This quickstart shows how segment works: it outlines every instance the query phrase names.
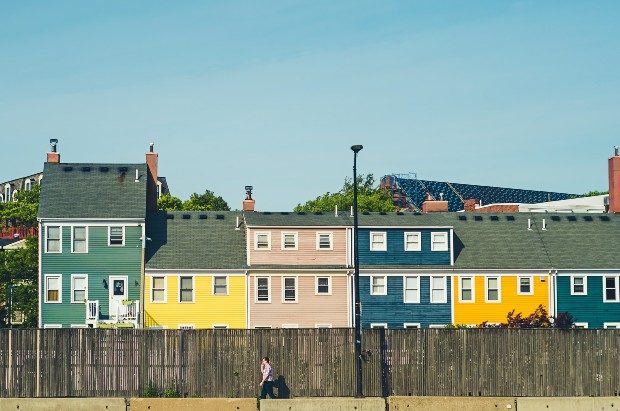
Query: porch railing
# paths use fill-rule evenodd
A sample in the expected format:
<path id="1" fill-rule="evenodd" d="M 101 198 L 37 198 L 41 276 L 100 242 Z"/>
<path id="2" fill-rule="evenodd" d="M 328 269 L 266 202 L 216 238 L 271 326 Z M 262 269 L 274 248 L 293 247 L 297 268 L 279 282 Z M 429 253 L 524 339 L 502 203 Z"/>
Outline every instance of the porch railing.
<path id="1" fill-rule="evenodd" d="M 99 319 L 99 300 L 88 300 L 86 303 L 86 324 L 95 326 Z"/>

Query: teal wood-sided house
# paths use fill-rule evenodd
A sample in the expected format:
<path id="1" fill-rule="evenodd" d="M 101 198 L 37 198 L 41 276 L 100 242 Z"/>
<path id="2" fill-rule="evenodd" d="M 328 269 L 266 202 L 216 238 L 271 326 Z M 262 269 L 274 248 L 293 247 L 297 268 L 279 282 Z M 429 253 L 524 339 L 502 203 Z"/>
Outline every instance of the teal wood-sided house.
<path id="1" fill-rule="evenodd" d="M 145 220 L 147 205 L 147 184 L 150 192 L 154 190 L 156 200 L 156 153 L 147 153 L 147 163 L 151 154 L 154 160 L 154 172 L 150 171 L 146 163 L 130 164 L 111 164 L 59 163 L 59 155 L 50 162 L 50 152 L 45 165 L 38 216 L 40 237 L 39 306 L 39 326 L 46 328 L 73 327 L 137 327 L 141 324 Z"/>

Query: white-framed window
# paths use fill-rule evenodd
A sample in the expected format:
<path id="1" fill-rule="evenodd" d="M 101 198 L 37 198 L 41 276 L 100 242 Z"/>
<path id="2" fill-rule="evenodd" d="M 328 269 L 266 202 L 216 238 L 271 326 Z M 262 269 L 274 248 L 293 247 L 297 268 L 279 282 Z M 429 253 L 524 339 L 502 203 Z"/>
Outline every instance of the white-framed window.
<path id="1" fill-rule="evenodd" d="M 213 283 L 212 294 L 215 295 L 228 295 L 228 276 L 214 276 L 213 279 Z"/>
<path id="2" fill-rule="evenodd" d="M 298 233 L 296 232 L 282 232 L 281 237 L 281 250 L 297 250 L 298 248 Z"/>
<path id="3" fill-rule="evenodd" d="M 387 295 L 387 276 L 370 276 L 370 295 Z"/>
<path id="4" fill-rule="evenodd" d="M 575 322 L 574 324 L 574 328 L 579 329 L 588 329 L 588 323 L 586 322 Z"/>
<path id="5" fill-rule="evenodd" d="M 89 327 L 85 324 L 72 324 L 71 323 L 70 328 L 75 329 L 84 329 Z"/>
<path id="6" fill-rule="evenodd" d="M 284 324 L 282 324 L 281 328 L 286 329 L 295 329 L 299 328 L 299 326 L 298 324 L 286 323 Z"/>
<path id="7" fill-rule="evenodd" d="M 45 253 L 62 253 L 62 226 L 45 226 Z"/>
<path id="8" fill-rule="evenodd" d="M 603 324 L 604 329 L 620 329 L 620 322 L 607 322 Z"/>
<path id="9" fill-rule="evenodd" d="M 404 251 L 421 251 L 421 232 L 404 232 Z"/>
<path id="10" fill-rule="evenodd" d="M 518 276 L 517 281 L 518 281 L 517 288 L 517 294 L 520 295 L 533 295 L 534 293 L 534 287 L 533 276 Z"/>
<path id="11" fill-rule="evenodd" d="M 317 323 L 316 325 L 315 323 L 315 328 L 332 328 L 332 324 L 322 323 Z"/>
<path id="12" fill-rule="evenodd" d="M 213 329 L 227 329 L 229 328 L 228 324 L 213 324 Z"/>
<path id="13" fill-rule="evenodd" d="M 270 329 L 273 328 L 269 325 L 256 325 L 252 328 L 257 329 Z"/>
<path id="14" fill-rule="evenodd" d="M 45 296 L 44 303 L 62 303 L 62 274 L 47 274 L 44 276 L 45 284 Z"/>
<path id="15" fill-rule="evenodd" d="M 420 303 L 420 276 L 403 276 L 403 299 L 404 303 Z"/>
<path id="16" fill-rule="evenodd" d="M 431 251 L 448 251 L 448 232 L 431 232 Z"/>
<path id="17" fill-rule="evenodd" d="M 603 276 L 603 296 L 604 302 L 620 302 L 619 291 L 619 285 L 618 276 Z"/>
<path id="18" fill-rule="evenodd" d="M 257 250 L 271 250 L 271 232 L 255 232 L 254 239 L 254 249 Z"/>
<path id="19" fill-rule="evenodd" d="M 178 324 L 178 329 L 181 330 L 191 330 L 195 329 L 195 325 L 193 324 Z"/>
<path id="20" fill-rule="evenodd" d="M 88 276 L 85 274 L 71 274 L 71 303 L 85 303 L 88 298 Z"/>
<path id="21" fill-rule="evenodd" d="M 386 232 L 372 232 L 371 230 L 370 234 L 370 251 L 387 251 L 387 236 Z"/>
<path id="22" fill-rule="evenodd" d="M 8 202 L 11 200 L 11 188 L 10 184 L 7 183 L 5 186 L 4 195 L 5 201 Z"/>
<path id="23" fill-rule="evenodd" d="M 403 326 L 403 328 L 408 329 L 419 329 L 421 328 L 421 324 L 419 323 L 404 323 Z"/>
<path id="24" fill-rule="evenodd" d="M 194 303 L 194 276 L 179 276 L 179 302 L 184 303 Z"/>
<path id="25" fill-rule="evenodd" d="M 270 294 L 271 284 L 271 277 L 256 277 L 255 280 L 256 280 L 255 284 L 256 288 L 255 293 L 256 291 L 256 302 L 270 302 L 271 292 Z"/>
<path id="26" fill-rule="evenodd" d="M 125 246 L 125 226 L 109 226 L 108 229 L 108 246 Z"/>
<path id="27" fill-rule="evenodd" d="M 71 230 L 71 240 L 72 248 L 71 253 L 88 253 L 88 228 L 85 226 L 74 226 Z"/>
<path id="28" fill-rule="evenodd" d="M 475 282 L 474 277 L 459 277 L 459 302 L 466 303 L 471 303 L 475 302 Z"/>
<path id="29" fill-rule="evenodd" d="M 56 329 L 63 328 L 62 325 L 63 324 L 44 324 L 43 327 L 45 329 Z"/>
<path id="30" fill-rule="evenodd" d="M 485 277 L 485 302 L 489 302 L 494 303 L 501 301 L 501 281 L 500 277 Z"/>
<path id="31" fill-rule="evenodd" d="M 380 328 L 387 329 L 388 327 L 387 323 L 371 323 L 370 326 L 373 329 L 378 329 Z"/>
<path id="32" fill-rule="evenodd" d="M 570 276 L 571 285 L 570 283 L 571 291 L 571 295 L 587 295 L 587 276 Z"/>
<path id="33" fill-rule="evenodd" d="M 293 303 L 297 302 L 297 298 L 298 290 L 297 281 L 298 281 L 297 277 L 282 277 L 282 303 Z"/>
<path id="34" fill-rule="evenodd" d="M 331 277 L 327 276 L 322 276 L 324 277 L 315 277 L 315 294 L 318 295 L 331 295 L 332 291 L 331 290 Z"/>
<path id="35" fill-rule="evenodd" d="M 319 250 L 332 250 L 333 248 L 333 233 L 331 232 L 317 232 L 316 235 L 316 249 Z"/>
<path id="36" fill-rule="evenodd" d="M 428 327 L 428 328 L 433 329 L 441 329 L 446 328 L 446 325 L 444 324 L 430 324 Z"/>
<path id="37" fill-rule="evenodd" d="M 430 302 L 433 303 L 447 303 L 447 278 L 444 276 L 430 276 L 431 289 Z"/>
<path id="38" fill-rule="evenodd" d="M 167 277 L 163 276 L 152 276 L 151 293 L 151 303 L 167 303 Z"/>
<path id="39" fill-rule="evenodd" d="M 24 183 L 24 188 L 26 191 L 30 191 L 32 188 L 32 180 L 30 179 L 26 179 Z"/>

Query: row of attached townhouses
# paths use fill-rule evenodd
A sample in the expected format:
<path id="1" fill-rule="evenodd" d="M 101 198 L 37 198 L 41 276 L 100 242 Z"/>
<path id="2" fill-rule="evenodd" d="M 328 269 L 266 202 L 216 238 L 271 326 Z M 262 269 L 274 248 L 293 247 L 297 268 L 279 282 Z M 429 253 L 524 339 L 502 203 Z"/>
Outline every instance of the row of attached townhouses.
<path id="1" fill-rule="evenodd" d="M 353 220 L 349 213 L 254 212 L 254 201 L 249 193 L 240 212 L 159 212 L 156 206 L 157 154 L 149 150 L 144 164 L 106 164 L 62 163 L 49 159 L 44 168 L 39 214 L 40 230 L 40 327 L 136 327 L 182 329 L 205 328 L 286 328 L 351 327 L 353 323 Z M 476 325 L 484 322 L 501 323 L 512 310 L 528 315 L 541 305 L 553 315 L 569 311 L 578 326 L 586 328 L 620 328 L 620 217 L 613 214 L 543 214 L 539 213 L 487 214 L 442 212 L 438 213 L 360 213 L 359 222 L 360 291 L 362 327 L 412 328 L 441 327 L 451 324 Z"/>

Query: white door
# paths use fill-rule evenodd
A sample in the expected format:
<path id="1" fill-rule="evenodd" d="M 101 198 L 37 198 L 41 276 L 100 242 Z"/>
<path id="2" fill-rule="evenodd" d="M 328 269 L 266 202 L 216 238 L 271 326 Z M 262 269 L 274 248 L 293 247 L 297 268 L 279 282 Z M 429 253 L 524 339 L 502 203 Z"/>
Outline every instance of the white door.
<path id="1" fill-rule="evenodd" d="M 109 313 L 111 319 L 118 319 L 117 315 L 125 315 L 126 307 L 123 303 L 123 301 L 128 299 L 128 292 L 127 287 L 128 283 L 127 276 L 109 276 Z"/>

